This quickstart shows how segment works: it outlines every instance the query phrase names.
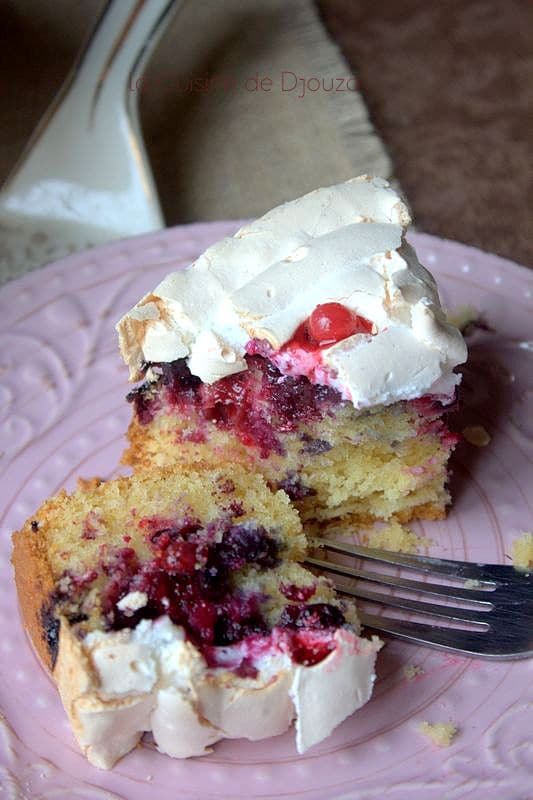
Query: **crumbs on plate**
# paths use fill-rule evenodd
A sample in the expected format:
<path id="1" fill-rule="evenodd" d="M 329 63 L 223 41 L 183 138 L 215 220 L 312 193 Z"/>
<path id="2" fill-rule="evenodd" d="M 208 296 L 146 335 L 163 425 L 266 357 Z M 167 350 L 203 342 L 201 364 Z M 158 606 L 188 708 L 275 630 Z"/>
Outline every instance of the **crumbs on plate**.
<path id="1" fill-rule="evenodd" d="M 528 570 L 533 568 L 533 532 L 524 532 L 521 536 L 512 543 L 512 557 L 514 568 L 521 570 Z"/>
<path id="2" fill-rule="evenodd" d="M 439 747 L 449 747 L 452 743 L 458 732 L 457 726 L 452 722 L 445 722 L 431 723 L 424 721 L 419 724 L 418 729 L 420 733 L 430 739 L 432 743 Z"/>
<path id="3" fill-rule="evenodd" d="M 423 668 L 418 665 L 412 664 L 403 666 L 403 671 L 404 677 L 408 680 L 412 680 L 418 676 L 423 674 L 424 672 Z"/>
<path id="4" fill-rule="evenodd" d="M 475 446 L 480 447 L 485 447 L 491 442 L 491 436 L 483 426 L 479 425 L 470 425 L 472 426 L 467 426 L 462 429 L 462 433 L 466 441 Z"/>
<path id="5" fill-rule="evenodd" d="M 480 319 L 481 315 L 480 311 L 471 305 L 460 305 L 452 311 L 447 311 L 446 313 L 447 321 L 456 327 L 462 332 Z"/>

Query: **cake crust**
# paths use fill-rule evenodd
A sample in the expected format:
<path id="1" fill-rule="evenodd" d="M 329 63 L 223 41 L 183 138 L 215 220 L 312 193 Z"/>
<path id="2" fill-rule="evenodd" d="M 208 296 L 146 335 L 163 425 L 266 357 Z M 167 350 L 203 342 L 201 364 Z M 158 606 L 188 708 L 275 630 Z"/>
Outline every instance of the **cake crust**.
<path id="1" fill-rule="evenodd" d="M 56 639 L 55 646 L 53 638 L 54 634 L 51 629 L 47 639 L 46 621 L 43 617 L 49 597 L 54 588 L 55 583 L 53 574 L 46 550 L 42 527 L 37 518 L 27 521 L 21 530 L 14 533 L 12 539 L 13 543 L 12 560 L 20 613 L 25 630 L 43 666 L 50 675 L 53 671 L 59 638 L 58 626 L 54 624 Z M 46 517 L 48 502 L 41 507 L 42 515 Z"/>

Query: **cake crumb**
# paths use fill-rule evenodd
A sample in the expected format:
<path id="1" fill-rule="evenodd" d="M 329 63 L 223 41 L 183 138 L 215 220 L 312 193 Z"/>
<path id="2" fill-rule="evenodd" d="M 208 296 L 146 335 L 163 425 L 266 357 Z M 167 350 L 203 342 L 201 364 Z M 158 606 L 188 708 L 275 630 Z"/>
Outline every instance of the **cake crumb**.
<path id="1" fill-rule="evenodd" d="M 466 579 L 463 585 L 465 589 L 479 589 L 483 586 L 482 582 L 476 579 Z"/>
<path id="2" fill-rule="evenodd" d="M 465 439 L 471 444 L 478 447 L 485 447 L 491 442 L 491 436 L 482 425 L 472 425 L 463 428 L 462 433 Z"/>
<path id="3" fill-rule="evenodd" d="M 451 722 L 430 723 L 426 721 L 424 721 L 419 724 L 418 729 L 420 733 L 430 739 L 437 747 L 449 747 L 452 743 L 458 732 L 457 726 Z"/>
<path id="4" fill-rule="evenodd" d="M 401 524 L 396 520 L 392 520 L 388 525 L 382 528 L 368 531 L 361 534 L 361 543 L 366 546 L 374 548 L 406 553 L 417 553 L 419 549 L 430 545 L 431 541 L 427 538 L 416 534 L 415 532 Z"/>
<path id="5" fill-rule="evenodd" d="M 446 316 L 449 323 L 456 327 L 462 332 L 468 329 L 473 323 L 477 323 L 481 316 L 480 311 L 471 305 L 460 305 L 452 311 L 447 311 Z"/>
<path id="6" fill-rule="evenodd" d="M 520 537 L 513 542 L 512 547 L 512 554 L 513 564 L 516 569 L 523 570 L 529 570 L 533 568 L 533 532 L 524 532 Z"/>
<path id="7" fill-rule="evenodd" d="M 471 336 L 478 330 L 490 332 L 492 329 L 480 311 L 471 305 L 463 305 L 458 307 L 452 312 L 446 312 L 448 322 L 458 328 L 465 338 Z"/>
<path id="8" fill-rule="evenodd" d="M 411 664 L 404 666 L 403 670 L 404 676 L 407 680 L 412 680 L 416 677 L 423 674 L 424 672 L 423 668 L 418 665 Z"/>

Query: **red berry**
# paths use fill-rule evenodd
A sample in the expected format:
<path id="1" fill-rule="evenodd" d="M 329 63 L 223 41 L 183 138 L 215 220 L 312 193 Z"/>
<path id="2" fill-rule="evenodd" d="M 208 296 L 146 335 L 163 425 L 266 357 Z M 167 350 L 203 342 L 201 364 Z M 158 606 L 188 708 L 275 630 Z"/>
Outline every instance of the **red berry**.
<path id="1" fill-rule="evenodd" d="M 308 321 L 308 330 L 311 337 L 317 342 L 320 347 L 331 345 L 358 333 L 370 333 L 372 329 L 372 323 L 340 303 L 333 302 L 318 305 L 311 314 Z"/>

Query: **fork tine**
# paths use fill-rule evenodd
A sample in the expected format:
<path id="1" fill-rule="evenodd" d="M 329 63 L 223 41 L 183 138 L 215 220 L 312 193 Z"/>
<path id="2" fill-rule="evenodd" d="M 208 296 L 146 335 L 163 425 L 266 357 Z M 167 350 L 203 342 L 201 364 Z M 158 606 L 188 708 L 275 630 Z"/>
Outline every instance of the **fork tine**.
<path id="1" fill-rule="evenodd" d="M 360 598 L 385 605 L 423 614 L 445 618 L 449 620 L 468 622 L 487 626 L 490 619 L 490 610 L 479 613 L 479 609 L 470 609 L 447 606 L 394 596 L 390 596 L 380 592 L 374 592 L 361 587 L 353 588 L 335 584 L 335 588 L 339 593 Z"/>
<path id="2" fill-rule="evenodd" d="M 360 621 L 364 626 L 387 633 L 416 644 L 428 645 L 435 648 L 455 651 L 465 655 L 497 659 L 506 659 L 525 658 L 533 655 L 533 643 L 530 639 L 528 646 L 524 647 L 524 639 L 513 637 L 511 625 L 508 636 L 499 637 L 497 642 L 485 632 L 455 629 L 430 625 L 422 623 L 400 620 L 363 613 L 359 613 Z"/>
<path id="3" fill-rule="evenodd" d="M 357 568 L 314 557 L 307 558 L 305 564 L 336 576 L 354 578 L 392 588 L 431 595 L 445 599 L 467 600 L 474 608 L 460 608 L 385 593 L 362 586 L 344 586 L 342 581 L 334 580 L 338 591 L 377 603 L 436 617 L 434 624 L 430 624 L 363 613 L 358 613 L 362 624 L 413 643 L 458 652 L 464 655 L 500 659 L 524 658 L 533 655 L 533 572 L 520 573 L 508 566 L 459 562 L 435 558 L 387 552 L 332 541 L 328 539 L 314 538 L 308 542 L 312 547 L 323 548 L 335 553 L 369 559 L 398 567 L 405 567 L 425 573 L 434 573 L 462 580 L 473 579 L 476 588 L 429 583 Z M 481 631 L 447 626 L 444 620 L 476 624 L 482 626 Z"/>
<path id="4" fill-rule="evenodd" d="M 423 572 L 430 572 L 463 579 L 475 579 L 482 582 L 489 582 L 494 584 L 496 580 L 503 580 L 516 574 L 513 567 L 480 564 L 468 562 L 386 551 L 317 537 L 313 537 L 309 539 L 309 546 L 321 548 L 344 555 L 348 555 L 370 559 Z"/>
<path id="5" fill-rule="evenodd" d="M 467 600 L 478 606 L 491 608 L 493 592 L 464 588 L 457 586 L 449 586 L 427 583 L 394 576 L 370 572 L 328 561 L 311 557 L 306 559 L 305 564 L 346 577 L 357 578 L 394 587 L 417 592 L 422 592 L 452 599 Z"/>

